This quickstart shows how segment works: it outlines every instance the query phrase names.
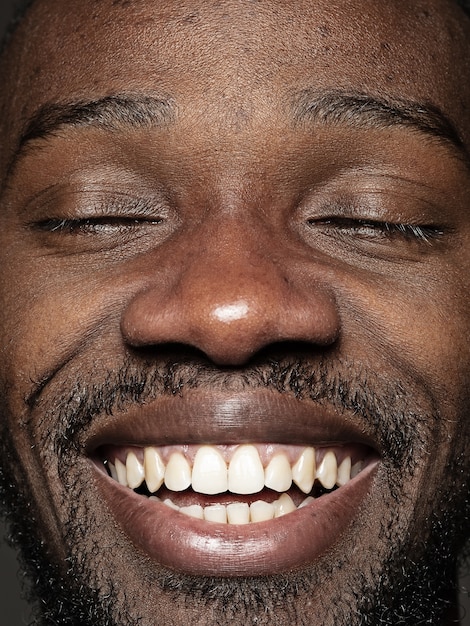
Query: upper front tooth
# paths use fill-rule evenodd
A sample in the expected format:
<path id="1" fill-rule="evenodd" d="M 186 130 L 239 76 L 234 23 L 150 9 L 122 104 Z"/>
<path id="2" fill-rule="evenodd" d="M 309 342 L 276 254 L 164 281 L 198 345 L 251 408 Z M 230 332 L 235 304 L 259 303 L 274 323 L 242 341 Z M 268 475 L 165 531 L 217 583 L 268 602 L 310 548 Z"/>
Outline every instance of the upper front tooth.
<path id="1" fill-rule="evenodd" d="M 150 492 L 154 493 L 159 490 L 163 483 L 165 472 L 165 467 L 159 454 L 155 448 L 149 447 L 144 450 L 144 460 L 145 478 L 147 486 Z"/>
<path id="2" fill-rule="evenodd" d="M 138 459 L 134 452 L 129 452 L 127 455 L 126 463 L 127 479 L 128 485 L 131 489 L 135 489 L 139 487 L 142 483 L 144 479 L 144 468 L 142 464 Z"/>
<path id="3" fill-rule="evenodd" d="M 287 458 L 284 454 L 278 454 L 272 458 L 265 470 L 265 486 L 276 491 L 281 492 L 287 491 L 291 487 L 292 479 L 292 472 L 290 464 Z"/>
<path id="4" fill-rule="evenodd" d="M 325 455 L 317 471 L 317 477 L 318 479 L 326 489 L 331 489 L 335 486 L 337 479 L 337 462 L 335 454 L 330 449 Z"/>
<path id="5" fill-rule="evenodd" d="M 264 487 L 264 469 L 257 450 L 253 445 L 242 445 L 236 449 L 230 462 L 228 473 L 228 488 L 232 493 L 243 494 L 255 493 L 261 491 Z"/>
<path id="6" fill-rule="evenodd" d="M 224 459 L 220 452 L 215 448 L 210 446 L 202 446 L 197 452 L 194 461 L 192 473 L 192 487 L 194 491 L 205 494 L 215 494 L 227 491 L 228 485 L 228 478 L 227 467 Z"/>
<path id="7" fill-rule="evenodd" d="M 294 483 L 305 493 L 307 494 L 311 492 L 315 478 L 315 473 L 316 469 L 315 464 L 315 449 L 310 447 L 305 449 L 292 469 L 292 475 Z"/>
<path id="8" fill-rule="evenodd" d="M 173 491 L 182 491 L 187 489 L 191 484 L 191 467 L 184 455 L 178 452 L 173 452 L 166 467 L 164 481 L 167 488 Z"/>

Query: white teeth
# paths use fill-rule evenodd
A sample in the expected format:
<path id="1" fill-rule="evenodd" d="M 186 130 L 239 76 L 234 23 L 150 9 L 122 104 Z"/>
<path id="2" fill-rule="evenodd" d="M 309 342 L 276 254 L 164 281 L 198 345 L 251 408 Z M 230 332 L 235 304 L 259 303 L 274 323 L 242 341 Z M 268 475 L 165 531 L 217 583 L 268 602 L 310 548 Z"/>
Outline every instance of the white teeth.
<path id="1" fill-rule="evenodd" d="M 227 523 L 227 513 L 226 506 L 221 504 L 217 505 L 218 504 L 214 505 L 208 506 L 204 508 L 204 519 L 208 521 L 219 523 Z"/>
<path id="2" fill-rule="evenodd" d="M 295 511 L 297 507 L 295 505 L 293 501 L 287 493 L 283 493 L 278 500 L 273 503 L 274 509 L 274 515 L 276 518 L 287 514 L 288 513 Z"/>
<path id="3" fill-rule="evenodd" d="M 297 508 L 289 495 L 284 493 L 275 501 L 271 503 L 260 500 L 249 505 L 243 502 L 234 502 L 225 506 L 221 504 L 212 505 L 205 507 L 198 505 L 185 506 L 180 508 L 169 499 L 164 500 L 163 503 L 170 508 L 191 517 L 217 523 L 239 524 L 244 525 L 250 523 L 267 521 L 285 515 L 303 507 L 315 500 L 311 497 L 306 498 Z M 152 497 L 155 501 L 159 498 Z"/>
<path id="4" fill-rule="evenodd" d="M 166 487 L 172 491 L 185 491 L 191 484 L 191 467 L 183 454 L 176 452 L 172 454 L 166 467 L 164 481 Z"/>
<path id="5" fill-rule="evenodd" d="M 188 505 L 190 506 L 182 507 L 180 508 L 180 512 L 197 519 L 204 519 L 204 510 L 202 506 L 198 505 Z"/>
<path id="6" fill-rule="evenodd" d="M 316 469 L 315 464 L 315 449 L 310 447 L 305 449 L 292 469 L 292 473 L 293 481 L 303 492 L 307 494 L 311 492 L 315 478 L 315 473 Z"/>
<path id="7" fill-rule="evenodd" d="M 326 489 L 331 489 L 335 486 L 337 479 L 337 462 L 335 454 L 331 451 L 328 451 L 325 455 L 318 469 L 317 474 L 318 479 Z"/>
<path id="8" fill-rule="evenodd" d="M 108 467 L 112 478 L 117 482 L 119 482 L 117 473 L 116 468 L 114 464 L 110 462 L 108 462 Z"/>
<path id="9" fill-rule="evenodd" d="M 197 452 L 194 461 L 192 472 L 192 487 L 194 491 L 205 494 L 216 494 L 225 492 L 228 488 L 228 475 L 226 463 L 220 452 L 215 448 L 211 446 L 202 446 Z"/>
<path id="10" fill-rule="evenodd" d="M 237 448 L 233 455 L 229 466 L 228 475 L 228 490 L 233 493 L 240 494 L 252 494 L 261 491 L 264 487 L 264 469 L 257 450 L 253 445 L 242 445 Z"/>
<path id="11" fill-rule="evenodd" d="M 143 482 L 145 477 L 144 468 L 138 459 L 134 452 L 129 452 L 127 456 L 126 463 L 127 479 L 128 485 L 131 489 L 135 489 L 139 487 Z"/>
<path id="12" fill-rule="evenodd" d="M 119 483 L 124 486 L 128 486 L 127 477 L 127 472 L 126 467 L 119 459 L 115 459 L 115 467 L 117 475 L 117 478 Z"/>
<path id="13" fill-rule="evenodd" d="M 176 505 L 168 498 L 164 500 L 163 499 L 163 503 L 170 508 L 174 510 L 178 511 L 181 509 Z"/>
<path id="14" fill-rule="evenodd" d="M 248 524 L 250 521 L 250 511 L 249 507 L 247 503 L 232 503 L 227 505 L 227 518 L 229 524 Z"/>
<path id="15" fill-rule="evenodd" d="M 255 502 L 250 505 L 250 514 L 251 522 L 258 522 L 267 521 L 274 518 L 275 510 L 273 504 L 268 503 L 261 500 Z"/>
<path id="16" fill-rule="evenodd" d="M 228 468 L 221 446 L 202 445 L 192 452 L 173 451 L 169 456 L 154 447 L 143 448 L 143 464 L 139 459 L 139 453 L 133 449 L 127 452 L 125 464 L 117 457 L 104 461 L 112 478 L 124 486 L 136 490 L 145 481 L 150 494 L 158 493 L 163 484 L 167 489 L 176 492 L 183 492 L 191 486 L 194 492 L 209 495 L 227 493 L 248 495 L 260 493 L 260 499 L 250 504 L 234 501 L 228 505 L 214 503 L 204 507 L 198 504 L 191 504 L 180 508 L 169 499 L 164 500 L 164 504 L 191 517 L 218 523 L 241 524 L 266 521 L 290 513 L 315 501 L 311 494 L 316 480 L 328 490 L 345 485 L 362 471 L 367 464 L 363 459 L 352 464 L 351 455 L 344 456 L 339 466 L 335 452 L 331 449 L 322 449 L 323 459 L 316 468 L 316 450 L 312 447 L 306 447 L 292 466 L 287 450 L 281 446 L 270 445 L 260 452 L 255 445 L 244 444 L 234 448 Z M 288 493 L 293 483 L 308 497 L 297 507 Z M 282 495 L 272 503 L 261 499 L 265 487 Z M 268 457 L 267 466 L 263 467 L 260 454 Z M 167 459 L 166 468 L 163 458 Z M 191 467 L 190 458 L 194 459 Z"/>
<path id="17" fill-rule="evenodd" d="M 165 467 L 161 458 L 156 449 L 151 447 L 146 447 L 144 453 L 144 462 L 145 478 L 148 489 L 151 493 L 157 492 L 163 484 L 165 472 Z"/>
<path id="18" fill-rule="evenodd" d="M 283 492 L 290 489 L 292 482 L 292 472 L 290 464 L 287 458 L 284 454 L 279 454 L 273 457 L 266 468 L 264 482 L 265 486 L 277 492 Z"/>
<path id="19" fill-rule="evenodd" d="M 300 509 L 308 505 L 313 502 L 314 502 L 315 499 L 311 496 L 309 496 L 297 507 Z"/>
<path id="20" fill-rule="evenodd" d="M 341 463 L 338 468 L 337 485 L 339 486 L 343 486 L 349 482 L 351 478 L 351 459 L 349 456 L 344 458 L 344 459 Z"/>

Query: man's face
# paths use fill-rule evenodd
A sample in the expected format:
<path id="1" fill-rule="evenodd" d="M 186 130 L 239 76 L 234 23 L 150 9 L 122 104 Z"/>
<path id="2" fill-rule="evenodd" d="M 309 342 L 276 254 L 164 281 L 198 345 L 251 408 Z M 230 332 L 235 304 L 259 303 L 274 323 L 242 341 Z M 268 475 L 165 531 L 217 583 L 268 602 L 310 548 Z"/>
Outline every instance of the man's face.
<path id="1" fill-rule="evenodd" d="M 2 174 L 6 175 L 0 219 L 1 390 L 4 475 L 15 481 L 20 513 L 58 573 L 48 609 L 59 624 L 61 611 L 109 624 L 339 624 L 413 623 L 442 611 L 466 525 L 469 466 L 470 276 L 470 143 L 469 22 L 460 9 L 444 1 L 191 2 L 135 2 L 38 0 L 10 50 L 2 115 Z"/>

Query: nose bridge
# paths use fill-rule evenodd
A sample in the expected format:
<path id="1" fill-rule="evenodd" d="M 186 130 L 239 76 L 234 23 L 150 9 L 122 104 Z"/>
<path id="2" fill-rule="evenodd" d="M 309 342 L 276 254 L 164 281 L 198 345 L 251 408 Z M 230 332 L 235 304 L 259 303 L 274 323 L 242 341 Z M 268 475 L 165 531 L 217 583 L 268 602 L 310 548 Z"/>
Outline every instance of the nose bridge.
<path id="1" fill-rule="evenodd" d="M 337 334 L 338 322 L 333 300 L 325 291 L 312 299 L 285 274 L 283 256 L 272 241 L 268 229 L 244 219 L 226 217 L 199 227 L 191 239 L 191 253 L 184 256 L 171 290 L 162 294 L 157 284 L 135 296 L 124 313 L 122 328 L 126 341 L 135 346 L 164 343 L 180 343 L 192 346 L 200 350 L 215 363 L 227 365 L 239 365 L 249 360 L 256 352 L 270 344 L 285 341 L 307 341 L 330 343 Z"/>
<path id="2" fill-rule="evenodd" d="M 235 321 L 238 313 L 242 318 L 244 308 L 241 303 L 245 302 L 249 310 L 246 314 L 250 313 L 260 306 L 262 301 L 268 296 L 278 299 L 283 281 L 282 272 L 277 262 L 264 227 L 258 223 L 250 223 L 234 218 L 221 220 L 211 228 L 203 228 L 202 240 L 193 259 L 184 270 L 180 279 L 182 292 L 206 306 L 206 313 L 213 317 Z"/>

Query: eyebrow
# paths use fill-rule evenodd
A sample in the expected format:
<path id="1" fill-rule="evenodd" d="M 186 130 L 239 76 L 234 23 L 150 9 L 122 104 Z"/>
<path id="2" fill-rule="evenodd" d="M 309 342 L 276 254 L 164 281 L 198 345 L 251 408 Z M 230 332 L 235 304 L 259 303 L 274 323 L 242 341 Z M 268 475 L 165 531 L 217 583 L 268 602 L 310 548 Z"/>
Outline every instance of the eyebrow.
<path id="1" fill-rule="evenodd" d="M 470 155 L 454 124 L 434 105 L 399 99 L 373 96 L 369 94 L 339 90 L 319 91 L 315 89 L 305 89 L 294 98 L 293 112 L 295 124 L 313 123 L 343 125 L 361 129 L 383 129 L 396 127 L 413 130 L 448 147 L 470 170 Z M 176 120 L 176 105 L 171 98 L 137 94 L 122 94 L 107 96 L 94 100 L 46 104 L 36 111 L 26 124 L 8 168 L 7 178 L 32 142 L 54 136 L 64 127 L 96 127 L 111 131 L 121 130 L 126 126 L 135 128 L 167 126 Z"/>
<path id="2" fill-rule="evenodd" d="M 166 97 L 158 97 L 136 94 L 124 94 L 107 96 L 94 100 L 59 103 L 48 103 L 39 108 L 26 123 L 10 163 L 9 171 L 11 171 L 27 150 L 31 143 L 36 140 L 45 139 L 55 135 L 65 127 L 93 127 L 102 128 L 109 131 L 118 131 L 125 127 L 140 128 L 165 126 L 175 121 L 176 109 L 173 99 Z"/>
<path id="3" fill-rule="evenodd" d="M 297 124 L 312 123 L 344 125 L 360 129 L 374 129 L 401 128 L 416 132 L 442 144 L 449 149 L 470 169 L 470 155 L 456 127 L 446 115 L 435 105 L 395 98 L 377 97 L 370 94 L 337 90 L 322 91 L 308 89 L 301 92 L 294 100 L 293 113 Z"/>

